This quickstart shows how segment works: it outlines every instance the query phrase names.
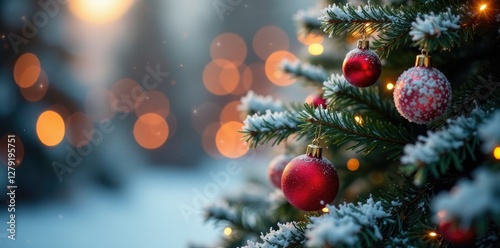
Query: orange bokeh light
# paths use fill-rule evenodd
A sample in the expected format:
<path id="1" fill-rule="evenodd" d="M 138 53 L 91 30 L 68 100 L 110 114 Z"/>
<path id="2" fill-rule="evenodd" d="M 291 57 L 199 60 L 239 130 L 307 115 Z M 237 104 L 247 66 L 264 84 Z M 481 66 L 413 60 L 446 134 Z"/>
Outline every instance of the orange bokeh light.
<path id="1" fill-rule="evenodd" d="M 225 95 L 230 93 L 235 90 L 238 85 L 240 79 L 240 75 L 238 69 L 234 64 L 227 60 L 221 59 L 217 59 L 208 63 L 205 67 L 203 73 L 203 82 L 206 89 L 213 94 L 218 95 Z"/>
<path id="2" fill-rule="evenodd" d="M 137 116 L 141 116 L 147 113 L 155 113 L 159 115 L 164 118 L 168 116 L 170 109 L 170 104 L 167 98 L 162 92 L 154 90 L 146 91 L 145 95 L 144 100 L 140 102 L 135 111 Z"/>
<path id="3" fill-rule="evenodd" d="M 70 144 L 76 147 L 81 147 L 87 145 L 90 141 L 93 136 L 94 132 L 94 128 L 93 123 L 91 118 L 84 113 L 80 112 L 75 112 L 69 116 L 66 120 L 66 133 L 67 133 L 66 137 Z"/>
<path id="4" fill-rule="evenodd" d="M 31 102 L 36 102 L 40 100 L 46 95 L 48 88 L 49 82 L 46 74 L 42 69 L 38 78 L 34 84 L 29 87 L 25 88 L 20 88 L 21 93 L 25 99 Z"/>
<path id="5" fill-rule="evenodd" d="M 77 17 L 86 22 L 93 24 L 105 24 L 110 23 L 118 19 L 124 15 L 135 1 L 131 0 L 69 0 L 69 8 L 72 13 Z"/>
<path id="6" fill-rule="evenodd" d="M 279 27 L 271 25 L 267 26 L 263 27 L 257 31 L 253 38 L 252 45 L 253 49 L 257 56 L 263 60 L 266 60 L 270 54 L 279 50 L 289 50 L 289 38 L 285 31 Z"/>
<path id="7" fill-rule="evenodd" d="M 241 102 L 239 101 L 232 101 L 225 105 L 225 106 L 222 110 L 220 116 L 220 123 L 223 124 L 232 121 L 241 121 L 240 115 L 242 114 L 238 111 L 237 106 L 241 104 Z"/>
<path id="8" fill-rule="evenodd" d="M 11 167 L 17 168 L 22 162 L 24 157 L 24 146 L 19 136 L 11 133 L 6 133 L 0 140 L 0 161 L 7 167 L 9 167 L 9 161 L 11 161 L 15 164 Z"/>
<path id="9" fill-rule="evenodd" d="M 31 53 L 25 53 L 18 58 L 14 66 L 13 75 L 14 73 L 14 79 L 18 86 L 22 88 L 27 88 L 35 84 L 40 75 L 41 71 L 41 65 L 39 60 L 35 54 Z"/>
<path id="10" fill-rule="evenodd" d="M 243 138 L 243 134 L 239 132 L 242 128 L 243 124 L 240 122 L 231 121 L 222 125 L 217 132 L 215 139 L 215 141 L 218 151 L 224 156 L 230 158 L 237 158 L 242 156 L 246 154 L 249 148 L 247 144 L 244 143 Z"/>
<path id="11" fill-rule="evenodd" d="M 245 59 L 247 55 L 247 47 L 244 40 L 238 35 L 234 33 L 223 33 L 214 38 L 210 46 L 210 53 L 213 60 L 222 59 L 229 61 L 237 66 L 241 65 Z M 224 67 L 224 64 L 219 65 Z"/>
<path id="12" fill-rule="evenodd" d="M 252 85 L 253 79 L 253 75 L 252 71 L 250 67 L 245 65 L 246 64 L 243 64 L 239 66 L 240 78 L 240 80 L 237 86 L 231 93 L 231 94 L 236 95 L 241 95 L 246 94 L 251 87 Z"/>
<path id="13" fill-rule="evenodd" d="M 285 59 L 291 62 L 298 60 L 291 52 L 280 50 L 282 51 L 277 51 L 271 54 L 267 59 L 265 65 L 265 71 L 266 75 L 271 82 L 276 85 L 281 86 L 287 86 L 296 81 L 287 74 L 283 72 L 281 68 L 281 64 Z"/>
<path id="14" fill-rule="evenodd" d="M 360 164 L 359 160 L 355 158 L 352 158 L 347 161 L 347 167 L 350 171 L 354 171 L 358 170 L 358 169 L 360 165 Z"/>
<path id="15" fill-rule="evenodd" d="M 49 110 L 42 113 L 39 117 L 36 124 L 36 132 L 40 141 L 47 146 L 56 146 L 61 142 L 64 137 L 65 133 L 65 124 L 63 118 L 56 111 Z"/>
<path id="16" fill-rule="evenodd" d="M 136 141 L 140 146 L 146 149 L 154 149 L 158 148 L 164 144 L 168 137 L 169 133 L 169 127 L 167 123 L 163 117 L 155 113 L 146 113 L 148 114 L 141 115 L 135 123 L 133 131 L 133 134 Z"/>

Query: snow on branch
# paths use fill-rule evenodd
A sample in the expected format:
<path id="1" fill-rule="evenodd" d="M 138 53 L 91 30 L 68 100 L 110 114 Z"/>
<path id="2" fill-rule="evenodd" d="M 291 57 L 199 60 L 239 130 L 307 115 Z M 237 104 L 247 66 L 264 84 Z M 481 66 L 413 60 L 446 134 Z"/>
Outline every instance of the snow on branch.
<path id="1" fill-rule="evenodd" d="M 291 62 L 286 60 L 282 62 L 282 67 L 285 72 L 293 74 L 296 77 L 301 77 L 312 83 L 313 83 L 319 86 L 323 85 L 323 81 L 324 82 L 328 80 L 328 74 L 323 68 L 316 66 L 308 64 L 301 63 L 297 61 L 298 62 Z"/>
<path id="2" fill-rule="evenodd" d="M 413 29 L 408 33 L 412 36 L 412 40 L 418 43 L 424 43 L 426 39 L 433 37 L 440 37 L 444 33 L 451 29 L 460 29 L 460 16 L 452 14 L 449 8 L 447 12 L 443 12 L 436 14 L 432 13 L 419 16 L 411 25 Z"/>
<path id="3" fill-rule="evenodd" d="M 404 155 L 400 158 L 403 165 L 430 164 L 439 161 L 441 155 L 459 148 L 463 146 L 465 142 L 476 133 L 479 120 L 485 117 L 486 113 L 477 107 L 472 113 L 470 117 L 460 116 L 454 119 L 447 119 L 448 126 L 439 131 L 428 131 L 426 136 L 419 136 L 418 141 L 414 144 L 407 144 L 404 148 Z"/>
<path id="4" fill-rule="evenodd" d="M 373 235 L 365 235 L 372 237 L 377 240 L 383 240 L 378 224 L 384 224 L 384 219 L 391 216 L 390 210 L 384 209 L 381 201 L 374 201 L 371 197 L 364 203 L 360 202 L 356 205 L 352 203 L 345 203 L 337 207 L 328 205 L 329 213 L 318 217 L 310 217 L 311 223 L 307 225 L 306 236 L 308 240 L 306 244 L 312 247 L 319 247 L 343 245 L 355 246 L 356 243 L 360 242 L 360 234 L 362 230 L 367 231 L 371 231 Z"/>
<path id="5" fill-rule="evenodd" d="M 299 131 L 298 125 L 301 124 L 298 113 L 293 110 L 286 110 L 279 112 L 273 112 L 270 110 L 266 110 L 262 116 L 258 113 L 247 117 L 244 121 L 242 131 L 247 139 L 246 141 L 250 143 L 250 147 L 256 147 L 260 143 L 275 139 L 274 144 L 277 144 L 292 134 Z"/>
<path id="6" fill-rule="evenodd" d="M 456 219 L 460 220 L 460 225 L 464 227 L 469 227 L 474 219 L 481 217 L 487 214 L 492 214 L 500 217 L 500 172 L 494 172 L 486 168 L 482 167 L 473 172 L 473 180 L 465 179 L 460 179 L 451 192 L 442 192 L 435 197 L 432 203 L 437 212 L 436 221 L 449 220 Z"/>
<path id="7" fill-rule="evenodd" d="M 269 232 L 267 234 L 263 234 L 259 237 L 263 240 L 263 243 L 258 243 L 250 241 L 247 241 L 247 246 L 241 248 L 278 248 L 297 247 L 304 242 L 304 235 L 303 231 L 298 228 L 296 222 L 289 222 L 284 224 L 278 223 L 278 230 L 273 230 L 271 227 Z"/>
<path id="8" fill-rule="evenodd" d="M 318 9 L 312 8 L 314 9 L 309 9 L 308 11 L 300 10 L 294 15 L 293 19 L 298 27 L 299 32 L 302 32 L 307 33 L 313 31 L 320 31 L 321 23 L 318 19 L 318 17 L 321 13 Z"/>
<path id="9" fill-rule="evenodd" d="M 495 111 L 491 117 L 478 127 L 478 133 L 480 138 L 483 142 L 482 148 L 484 153 L 488 153 L 492 152 L 495 148 L 500 145 L 500 110 Z"/>
<path id="10" fill-rule="evenodd" d="M 233 221 L 237 219 L 237 214 L 234 208 L 233 208 L 229 205 L 227 201 L 221 200 L 222 201 L 217 201 L 210 204 L 204 207 L 204 212 L 205 212 L 207 216 L 205 217 L 221 220 Z"/>
<path id="11" fill-rule="evenodd" d="M 238 110 L 248 114 L 248 115 L 252 115 L 256 113 L 264 113 L 268 110 L 274 112 L 283 111 L 284 108 L 283 105 L 279 99 L 274 99 L 270 96 L 266 96 L 256 95 L 251 89 L 247 94 L 247 95 L 241 98 L 241 104 L 237 108 Z"/>

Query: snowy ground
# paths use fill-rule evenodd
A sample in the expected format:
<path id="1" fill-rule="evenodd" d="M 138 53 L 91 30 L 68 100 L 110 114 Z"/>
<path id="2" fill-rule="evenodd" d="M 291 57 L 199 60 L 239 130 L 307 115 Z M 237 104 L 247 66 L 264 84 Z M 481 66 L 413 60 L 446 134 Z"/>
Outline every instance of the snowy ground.
<path id="1" fill-rule="evenodd" d="M 222 176 L 218 179 L 210 175 L 229 173 L 224 163 L 218 162 L 217 166 L 211 166 L 194 170 L 182 170 L 170 168 L 151 168 L 140 171 L 130 178 L 118 194 L 104 191 L 100 188 L 81 188 L 74 192 L 74 198 L 69 202 L 56 202 L 34 206 L 19 206 L 16 211 L 17 223 L 17 233 L 15 241 L 8 240 L 4 227 L 0 233 L 0 247 L 24 248 L 26 247 L 49 248 L 101 248 L 118 247 L 125 248 L 146 247 L 150 248 L 159 247 L 186 247 L 190 244 L 205 245 L 211 245 L 222 233 L 222 227 L 217 228 L 211 223 L 204 224 L 199 204 L 207 199 L 213 201 L 226 191 L 238 184 L 243 175 L 232 173 L 230 177 L 226 178 Z M 5 221 L 6 217 L 3 211 L 1 218 Z M 181 212 L 182 207 L 188 211 Z"/>

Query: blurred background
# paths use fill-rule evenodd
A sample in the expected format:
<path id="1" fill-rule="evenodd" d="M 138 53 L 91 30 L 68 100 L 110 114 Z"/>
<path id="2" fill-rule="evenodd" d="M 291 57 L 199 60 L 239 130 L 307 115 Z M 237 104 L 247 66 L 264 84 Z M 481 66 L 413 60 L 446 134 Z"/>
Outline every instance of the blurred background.
<path id="1" fill-rule="evenodd" d="M 323 54 L 322 40 L 298 34 L 292 17 L 299 11 L 315 5 L 309 1 L 243 0 L 175 1 L 171 0 L 1 0 L 0 5 L 0 160 L 0 184 L 15 186 L 16 241 L 8 239 L 9 206 L 12 202 L 6 188 L 2 186 L 0 217 L 0 247 L 177 247 L 200 246 L 207 247 L 224 232 L 203 221 L 202 206 L 228 192 L 258 167 L 266 168 L 269 160 L 264 147 L 257 151 L 248 150 L 237 131 L 241 128 L 243 118 L 237 110 L 240 99 L 251 90 L 260 95 L 272 95 L 284 102 L 295 101 L 301 102 L 312 92 L 298 85 L 278 68 L 282 59 L 294 60 L 303 56 L 319 56 Z M 7 172 L 8 144 L 15 144 L 15 177 L 9 177 Z"/>

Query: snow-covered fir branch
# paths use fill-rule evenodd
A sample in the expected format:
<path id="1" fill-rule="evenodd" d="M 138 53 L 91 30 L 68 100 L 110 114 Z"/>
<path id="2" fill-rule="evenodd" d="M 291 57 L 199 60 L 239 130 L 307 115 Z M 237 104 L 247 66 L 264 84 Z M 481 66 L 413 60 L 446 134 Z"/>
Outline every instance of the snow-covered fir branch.
<path id="1" fill-rule="evenodd" d="M 324 82 L 328 80 L 328 74 L 323 68 L 316 66 L 308 64 L 298 62 L 291 62 L 286 60 L 282 62 L 282 67 L 285 72 L 290 73 L 297 77 L 301 77 L 314 84 L 318 86 L 322 86 Z"/>
<path id="2" fill-rule="evenodd" d="M 236 108 L 240 111 L 242 111 L 247 114 L 252 115 L 255 113 L 264 113 L 268 110 L 274 112 L 283 111 L 284 108 L 282 102 L 278 99 L 274 99 L 270 96 L 263 96 L 255 94 L 251 89 L 245 96 L 241 98 L 241 104 Z"/>
<path id="3" fill-rule="evenodd" d="M 472 137 L 477 131 L 479 121 L 486 116 L 485 112 L 478 108 L 472 111 L 472 112 L 470 117 L 460 116 L 454 119 L 447 119 L 448 126 L 439 131 L 428 131 L 426 136 L 419 136 L 418 141 L 414 144 L 407 144 L 404 148 L 404 155 L 400 158 L 403 165 L 430 164 L 439 161 L 441 155 L 445 154 L 445 153 L 459 148 L 463 146 L 466 140 Z"/>
<path id="4" fill-rule="evenodd" d="M 332 97 L 341 90 L 340 86 L 346 87 L 348 87 L 352 86 L 350 85 L 342 74 L 331 74 L 331 75 L 328 79 L 323 82 L 323 87 L 324 95 L 327 99 Z"/>
<path id="5" fill-rule="evenodd" d="M 278 230 L 273 230 L 271 227 L 269 232 L 260 236 L 263 242 L 259 243 L 250 241 L 248 241 L 246 246 L 241 248 L 282 248 L 292 247 L 297 247 L 304 242 L 304 231 L 297 227 L 297 223 L 293 222 L 289 222 L 284 224 L 278 223 Z"/>
<path id="6" fill-rule="evenodd" d="M 484 215 L 489 214 L 500 216 L 500 173 L 492 171 L 484 167 L 482 167 L 473 172 L 473 180 L 465 179 L 460 179 L 451 192 L 442 192 L 435 197 L 433 201 L 433 207 L 436 211 L 437 215 L 435 221 L 437 222 L 445 220 L 460 220 L 461 227 L 469 227 L 473 220 Z"/>
<path id="7" fill-rule="evenodd" d="M 478 127 L 478 134 L 483 143 L 482 146 L 483 152 L 488 153 L 492 152 L 495 148 L 500 145 L 500 110 L 495 111 L 491 117 L 484 121 L 485 122 Z"/>
<path id="8" fill-rule="evenodd" d="M 233 221 L 237 219 L 237 214 L 235 210 L 235 209 L 230 206 L 227 201 L 223 200 L 219 201 L 215 201 L 204 207 L 204 212 L 206 213 L 206 217 L 208 218 L 212 218 L 222 220 L 226 220 Z"/>
<path id="9" fill-rule="evenodd" d="M 373 237 L 377 240 L 382 240 L 382 236 L 378 225 L 384 225 L 384 219 L 391 216 L 390 210 L 384 209 L 381 201 L 376 201 L 371 197 L 364 203 L 359 203 L 356 205 L 352 203 L 345 203 L 337 207 L 333 206 L 328 207 L 330 213 L 317 217 L 310 217 L 311 223 L 307 225 L 306 236 L 308 240 L 306 244 L 312 247 L 319 247 L 343 245 L 355 246 L 360 240 L 360 234 L 362 229 L 368 230 L 373 233 Z"/>
<path id="10" fill-rule="evenodd" d="M 273 144 L 278 144 L 282 141 L 285 140 L 292 134 L 300 131 L 298 126 L 302 123 L 297 112 L 293 110 L 286 110 L 279 112 L 272 112 L 271 110 L 267 110 L 264 114 L 255 113 L 257 114 L 247 116 L 243 123 L 242 131 L 247 142 L 249 142 L 250 147 L 256 147 L 258 144 L 275 139 Z"/>
<path id="11" fill-rule="evenodd" d="M 449 8 L 447 12 L 443 12 L 436 14 L 432 13 L 419 16 L 417 18 L 411 25 L 413 29 L 408 33 L 412 36 L 412 40 L 418 43 L 423 43 L 427 39 L 434 37 L 440 37 L 443 33 L 447 32 L 451 29 L 460 29 L 460 16 L 452 14 Z"/>

